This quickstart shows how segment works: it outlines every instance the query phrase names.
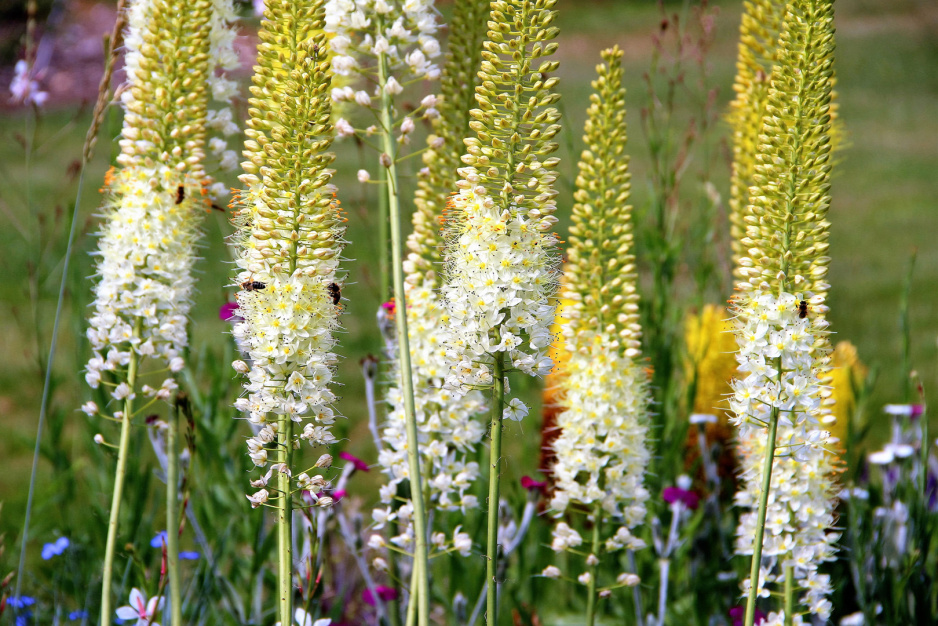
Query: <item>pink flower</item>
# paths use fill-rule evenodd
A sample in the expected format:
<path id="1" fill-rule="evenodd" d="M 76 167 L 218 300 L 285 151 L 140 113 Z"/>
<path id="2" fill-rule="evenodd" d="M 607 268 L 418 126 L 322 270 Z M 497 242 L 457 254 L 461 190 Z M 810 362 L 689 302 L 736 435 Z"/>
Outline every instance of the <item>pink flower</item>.
<path id="1" fill-rule="evenodd" d="M 390 300 L 381 304 L 382 310 L 383 308 L 387 315 L 395 315 L 396 307 L 394 299 Z"/>
<path id="2" fill-rule="evenodd" d="M 333 492 L 332 497 L 334 502 L 338 502 L 347 495 L 347 491 L 345 490 L 337 490 Z"/>
<path id="3" fill-rule="evenodd" d="M 377 594 L 380 599 L 385 602 L 396 600 L 398 596 L 397 590 L 391 587 L 378 585 L 376 589 Z M 362 596 L 365 603 L 371 606 L 375 606 L 375 601 L 370 589 L 365 588 Z"/>
<path id="4" fill-rule="evenodd" d="M 136 626 L 159 626 L 159 624 L 153 621 L 157 612 L 163 609 L 164 602 L 164 598 L 159 596 L 153 597 L 148 602 L 145 595 L 138 588 L 133 588 L 130 594 L 129 605 L 120 607 L 116 611 L 117 617 L 125 621 L 135 619 L 137 619 Z"/>
<path id="5" fill-rule="evenodd" d="M 228 321 L 240 317 L 237 312 L 239 308 L 237 302 L 225 302 L 219 310 L 219 318 L 224 321 Z"/>
<path id="6" fill-rule="evenodd" d="M 672 504 L 679 501 L 683 503 L 688 509 L 693 510 L 697 508 L 699 501 L 699 497 L 695 492 L 677 487 L 666 487 L 662 493 L 662 497 L 666 503 Z"/>
<path id="7" fill-rule="evenodd" d="M 369 467 L 367 463 L 360 459 L 356 457 L 350 453 L 344 451 L 339 453 L 339 457 L 352 463 L 356 470 L 367 472 L 369 471 Z"/>
<path id="8" fill-rule="evenodd" d="M 519 480 L 522 487 L 530 492 L 537 490 L 543 493 L 546 491 L 547 485 L 547 481 L 538 481 L 528 476 L 524 476 Z"/>
<path id="9" fill-rule="evenodd" d="M 745 608 L 740 606 L 730 608 L 729 615 L 734 626 L 742 626 L 745 618 Z M 766 619 L 766 614 L 760 609 L 756 608 L 755 610 L 754 623 L 757 625 L 762 624 Z"/>

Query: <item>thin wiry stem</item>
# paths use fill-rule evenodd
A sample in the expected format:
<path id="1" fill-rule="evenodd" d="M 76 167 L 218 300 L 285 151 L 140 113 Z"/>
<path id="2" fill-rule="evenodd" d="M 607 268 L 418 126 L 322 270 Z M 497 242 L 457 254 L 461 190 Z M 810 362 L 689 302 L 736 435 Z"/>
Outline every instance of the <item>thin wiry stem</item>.
<path id="1" fill-rule="evenodd" d="M 111 587 L 114 557 L 115 555 L 124 480 L 126 474 L 127 458 L 130 453 L 130 439 L 131 419 L 133 411 L 133 391 L 124 400 L 123 414 L 121 418 L 121 427 L 117 463 L 115 470 L 115 479 L 109 516 L 103 572 L 100 622 L 101 626 L 109 626 L 111 622 Z M 135 350 L 130 350 L 130 360 L 128 365 L 127 382 L 131 390 L 135 389 L 138 364 L 138 356 Z M 141 332 L 142 320 L 138 317 L 135 322 L 133 337 L 138 338 Z"/>
<path id="2" fill-rule="evenodd" d="M 426 521 L 420 466 L 415 404 L 403 274 L 403 237 L 401 228 L 400 190 L 394 156 L 396 151 L 393 129 L 391 96 L 386 88 L 382 88 L 380 119 L 382 128 L 382 148 L 389 161 L 386 168 L 387 180 L 387 195 L 390 225 L 392 278 L 395 304 L 395 313 L 401 375 L 401 387 L 404 403 L 408 447 L 407 452 L 409 477 L 413 507 L 415 584 L 412 588 L 412 599 L 416 593 L 417 605 L 417 619 L 419 626 L 427 626 L 429 618 L 429 570 Z M 378 66 L 379 85 L 386 86 L 389 75 L 387 55 L 381 53 Z"/>

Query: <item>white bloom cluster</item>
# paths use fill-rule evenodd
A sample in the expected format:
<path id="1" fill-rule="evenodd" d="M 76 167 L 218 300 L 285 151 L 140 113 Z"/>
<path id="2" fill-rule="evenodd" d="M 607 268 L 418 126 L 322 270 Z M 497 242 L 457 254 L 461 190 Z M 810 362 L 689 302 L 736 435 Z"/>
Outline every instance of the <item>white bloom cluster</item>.
<path id="1" fill-rule="evenodd" d="M 737 532 L 736 553 L 752 555 L 757 521 L 757 510 L 763 482 L 763 462 L 766 452 L 766 427 L 775 411 L 778 417 L 777 443 L 766 516 L 759 594 L 768 593 L 766 585 L 784 578 L 776 566 L 792 566 L 797 584 L 805 593 L 799 600 L 813 614 L 828 620 L 832 607 L 827 597 L 831 591 L 829 576 L 818 573 L 819 563 L 832 560 L 837 533 L 832 532 L 835 458 L 824 446 L 833 443 L 829 433 L 820 427 L 824 401 L 831 392 L 820 384 L 816 336 L 826 332 L 827 323 L 822 316 L 803 315 L 799 309 L 800 297 L 788 293 L 774 294 L 764 285 L 738 303 L 737 331 L 739 371 L 744 378 L 734 381 L 730 405 L 736 416 L 731 421 L 739 426 L 738 450 L 741 461 L 743 486 L 736 495 L 736 503 L 746 511 L 741 517 Z M 744 591 L 748 593 L 751 581 L 744 581 Z"/>
<path id="2" fill-rule="evenodd" d="M 444 313 L 430 282 L 415 283 L 421 276 L 412 272 L 412 262 L 404 263 L 410 279 L 405 285 L 409 333 L 421 470 L 427 478 L 425 484 L 429 494 L 430 506 L 442 511 L 471 510 L 479 506 L 476 496 L 465 493 L 479 476 L 479 464 L 472 460 L 485 433 L 484 427 L 472 418 L 485 410 L 484 398 L 478 390 L 461 395 L 443 386 L 443 380 L 449 369 L 441 332 Z M 380 489 L 382 507 L 374 512 L 375 521 L 382 522 L 394 517 L 393 505 L 399 483 L 409 479 L 406 429 L 403 396 L 399 384 L 393 384 L 386 398 L 391 408 L 381 435 L 383 446 L 377 460 L 390 481 Z M 391 376 L 392 381 L 400 381 L 400 370 L 396 367 Z M 405 537 L 412 535 L 412 528 L 399 527 Z M 390 540 L 399 544 L 403 539 L 399 537 Z"/>
<path id="3" fill-rule="evenodd" d="M 241 132 L 235 121 L 230 104 L 232 98 L 239 94 L 238 82 L 231 79 L 227 75 L 240 67 L 240 61 L 234 47 L 237 32 L 234 25 L 239 18 L 232 0 L 212 0 L 213 7 L 209 40 L 211 63 L 208 84 L 212 95 L 212 99 L 224 105 L 221 109 L 208 111 L 207 128 L 217 134 L 209 139 L 208 144 L 211 154 L 218 162 L 219 170 L 227 172 L 232 171 L 239 165 L 239 156 L 237 152 L 228 148 L 227 141 L 222 138 Z M 221 200 L 228 195 L 227 184 L 216 182 L 208 186 L 210 196 L 215 200 Z"/>
<path id="4" fill-rule="evenodd" d="M 337 357 L 332 351 L 335 344 L 333 331 L 337 326 L 335 308 L 328 290 L 329 279 L 297 272 L 291 276 L 266 276 L 253 278 L 254 288 L 237 293 L 239 313 L 244 320 L 235 326 L 233 332 L 235 338 L 252 360 L 245 388 L 249 395 L 236 400 L 235 407 L 248 414 L 251 422 L 262 425 L 267 423 L 269 413 L 288 416 L 295 422 L 306 422 L 300 438 L 315 444 L 330 444 L 336 441 L 329 428 L 336 419 L 330 406 L 336 399 L 328 387 Z M 266 451 L 261 455 L 262 445 L 250 451 L 257 466 L 266 465 Z M 237 361 L 235 369 L 248 369 Z M 272 440 L 259 442 L 266 445 Z"/>
<path id="5" fill-rule="evenodd" d="M 445 380 L 449 385 L 464 392 L 472 388 L 490 386 L 494 377 L 487 356 L 502 352 L 508 355 L 511 366 L 530 375 L 547 375 L 554 365 L 547 352 L 553 339 L 550 329 L 556 307 L 548 300 L 555 289 L 557 279 L 556 260 L 551 252 L 558 238 L 549 231 L 556 219 L 533 210 L 524 215 L 512 205 L 501 213 L 493 199 L 487 196 L 483 187 L 474 185 L 478 176 L 473 168 L 462 168 L 459 173 L 466 178 L 459 182 L 460 192 L 453 197 L 454 207 L 462 218 L 450 233 L 446 251 L 446 282 L 441 291 L 446 311 L 444 320 L 449 332 L 447 356 L 452 366 Z M 520 402 L 506 409 L 512 417 L 524 412 Z"/>
<path id="6" fill-rule="evenodd" d="M 325 32 L 334 34 L 330 41 L 333 69 L 337 75 L 347 75 L 368 70 L 360 65 L 363 59 L 384 54 L 389 66 L 389 71 L 409 80 L 413 78 L 437 79 L 441 69 L 431 61 L 440 55 L 440 46 L 435 36 L 439 28 L 433 0 L 326 0 Z M 392 90 L 401 86 L 392 76 L 385 84 L 378 87 Z"/>
<path id="7" fill-rule="evenodd" d="M 650 457 L 646 444 L 648 395 L 643 383 L 644 376 L 638 365 L 615 349 L 616 339 L 603 332 L 581 330 L 567 341 L 569 357 L 561 384 L 561 403 L 564 409 L 557 418 L 561 433 L 553 444 L 557 461 L 551 469 L 556 484 L 551 506 L 558 516 L 564 514 L 571 502 L 588 505 L 598 501 L 611 516 L 621 516 L 626 526 L 631 529 L 643 521 L 648 493 L 643 484 L 643 476 Z"/>
<path id="8" fill-rule="evenodd" d="M 87 365 L 86 380 L 94 389 L 100 384 L 103 371 L 118 371 L 130 361 L 132 349 L 138 356 L 159 358 L 173 373 L 183 368 L 182 352 L 187 344 L 186 326 L 193 286 L 191 270 L 194 259 L 194 245 L 198 235 L 197 226 L 202 207 L 199 186 L 186 181 L 174 168 L 163 166 L 152 168 L 140 166 L 119 170 L 108 182 L 109 197 L 103 208 L 104 221 L 100 235 L 97 270 L 99 281 L 95 287 L 95 302 L 87 333 L 94 355 Z M 183 189 L 183 200 L 179 202 L 179 188 Z"/>

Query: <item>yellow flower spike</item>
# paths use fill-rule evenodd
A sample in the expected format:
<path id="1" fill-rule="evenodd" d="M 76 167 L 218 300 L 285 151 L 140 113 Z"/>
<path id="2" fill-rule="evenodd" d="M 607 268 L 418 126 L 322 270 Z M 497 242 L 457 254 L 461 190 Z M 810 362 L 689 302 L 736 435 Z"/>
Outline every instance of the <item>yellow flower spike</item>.
<path id="1" fill-rule="evenodd" d="M 868 368 L 859 358 L 856 347 L 850 341 L 842 341 L 837 343 L 831 355 L 831 361 L 830 384 L 832 388 L 832 397 L 834 401 L 832 413 L 836 421 L 830 426 L 832 434 L 840 440 L 838 448 L 843 449 L 846 444 L 848 422 L 856 409 L 856 391 L 862 387 L 868 373 Z"/>
<path id="2" fill-rule="evenodd" d="M 278 462 L 292 472 L 293 452 L 304 440 L 315 446 L 336 443 L 330 429 L 335 420 L 331 406 L 336 398 L 329 386 L 337 356 L 333 352 L 338 324 L 340 282 L 337 271 L 344 244 L 345 223 L 331 183 L 333 154 L 329 150 L 335 134 L 331 120 L 331 70 L 325 47 L 323 0 L 268 0 L 261 27 L 244 152 L 243 174 L 239 177 L 245 188 L 238 197 L 234 222 L 238 229 L 232 239 L 238 244 L 238 304 L 243 320 L 232 331 L 242 350 L 252 357 L 246 395 L 234 404 L 262 429 L 247 442 L 254 464 L 262 468 L 268 464 L 268 449 Z M 278 617 L 283 624 L 292 622 L 292 492 L 304 488 L 286 472 L 278 472 L 276 488 L 282 495 L 278 499 Z M 246 497 L 256 506 L 266 498 L 266 489 Z M 249 368 L 239 360 L 234 369 L 243 372 Z"/>
<path id="3" fill-rule="evenodd" d="M 685 370 L 689 380 L 694 380 L 696 386 L 692 412 L 717 415 L 721 422 L 725 424 L 730 410 L 725 399 L 731 391 L 730 382 L 736 374 L 737 362 L 734 354 L 736 350 L 736 340 L 732 333 L 733 325 L 728 320 L 731 314 L 723 307 L 707 303 L 700 313 L 688 315 L 685 324 L 685 339 L 686 349 Z"/>
<path id="4" fill-rule="evenodd" d="M 639 546 L 629 532 L 644 520 L 647 493 L 642 479 L 650 456 L 646 443 L 648 395 L 645 375 L 637 361 L 640 357 L 640 327 L 638 322 L 635 262 L 631 252 L 633 236 L 631 218 L 629 161 L 626 155 L 625 90 L 622 84 L 622 51 L 617 47 L 603 51 L 590 99 L 584 140 L 588 148 L 581 153 L 568 251 L 569 262 L 564 266 L 562 315 L 570 320 L 564 324 L 560 371 L 551 375 L 558 388 L 556 392 L 558 434 L 550 446 L 555 456 L 550 473 L 555 486 L 549 506 L 560 517 L 572 507 L 589 509 L 593 528 L 590 550 L 586 624 L 593 625 L 596 616 L 598 561 L 621 548 Z M 578 547 L 583 540 L 565 522 L 555 526 L 553 548 L 557 551 Z"/>
<path id="5" fill-rule="evenodd" d="M 477 74 L 482 46 L 487 30 L 489 0 L 463 0 L 456 3 L 449 29 L 450 34 L 437 107 L 440 116 L 433 120 L 433 133 L 428 139 L 429 147 L 422 157 L 425 167 L 418 180 L 413 218 L 413 232 L 406 242 L 411 254 L 408 260 L 413 263 L 413 272 L 430 280 L 435 285 L 439 282 L 434 270 L 441 260 L 440 249 L 443 243 L 439 226 L 449 198 L 456 184 L 456 171 L 460 166 L 462 138 L 469 134 L 469 112 L 475 105 L 475 90 L 480 80 Z"/>

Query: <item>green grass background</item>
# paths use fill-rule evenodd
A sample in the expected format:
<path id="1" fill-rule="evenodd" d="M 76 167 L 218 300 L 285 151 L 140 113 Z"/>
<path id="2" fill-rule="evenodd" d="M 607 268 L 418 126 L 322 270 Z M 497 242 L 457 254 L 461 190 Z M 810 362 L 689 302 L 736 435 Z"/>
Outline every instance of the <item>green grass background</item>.
<path id="1" fill-rule="evenodd" d="M 831 326 L 837 340 L 852 340 L 864 362 L 881 368 L 871 407 L 904 399 L 898 314 L 901 286 L 912 250 L 919 251 L 911 296 L 912 361 L 928 390 L 936 385 L 936 340 L 938 329 L 938 108 L 938 7 L 926 0 L 841 0 L 836 3 L 838 93 L 849 142 L 835 170 L 831 214 Z M 48 351 L 69 215 L 77 186 L 73 170 L 90 117 L 88 108 L 43 111 L 33 123 L 24 114 L 8 114 L 0 122 L 0 343 L 2 350 L 0 365 L 0 460 L 0 501 L 5 502 L 0 528 L 17 536 L 25 501 L 46 355 Z M 560 88 L 573 146 L 578 153 L 589 89 L 600 49 L 617 43 L 625 50 L 633 179 L 633 203 L 639 216 L 651 197 L 646 179 L 648 154 L 638 117 L 645 95 L 641 78 L 652 52 L 650 35 L 658 29 L 659 13 L 653 2 L 560 1 Z M 339 410 L 350 418 L 343 426 L 354 450 L 368 446 L 358 360 L 381 349 L 372 317 L 379 301 L 373 218 L 377 206 L 355 181 L 353 172 L 374 160 L 340 144 L 337 181 L 349 221 L 349 280 L 338 380 L 344 385 Z M 113 110 L 99 138 L 97 153 L 87 172 L 78 216 L 80 232 L 73 255 L 54 371 L 56 386 L 50 405 L 50 420 L 65 420 L 67 432 L 86 439 L 104 428 L 76 410 L 89 396 L 81 369 L 88 355 L 82 334 L 90 296 L 96 208 L 104 172 L 114 158 L 120 118 Z M 223 238 L 231 231 L 224 216 L 214 211 L 206 218 L 203 258 L 199 265 L 199 291 L 192 316 L 193 354 L 204 363 L 220 359 L 228 325 L 217 318 L 218 308 L 234 291 L 226 286 L 231 266 Z M 731 95 L 740 7 L 738 2 L 719 2 L 715 41 L 709 61 L 722 112 Z M 564 149 L 560 205 L 561 226 L 566 224 L 576 157 Z M 524 444 L 537 434 L 535 420 L 508 430 L 509 445 L 516 450 L 537 448 Z M 726 198 L 728 172 L 723 149 L 711 150 L 716 187 Z M 513 456 L 511 473 L 519 475 L 537 467 L 534 454 Z M 46 464 L 41 465 L 40 480 L 55 481 Z M 716 139 L 726 141 L 726 126 L 720 122 Z"/>

